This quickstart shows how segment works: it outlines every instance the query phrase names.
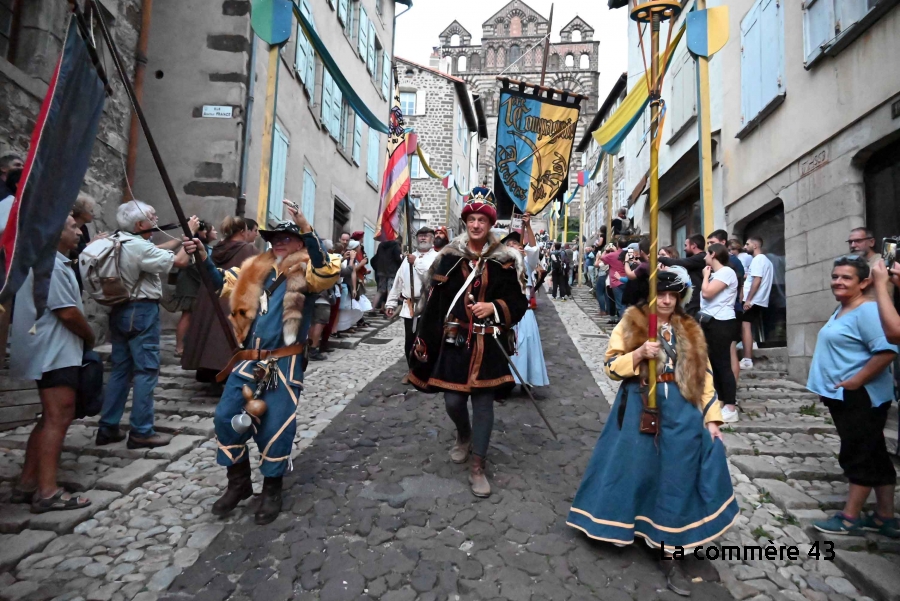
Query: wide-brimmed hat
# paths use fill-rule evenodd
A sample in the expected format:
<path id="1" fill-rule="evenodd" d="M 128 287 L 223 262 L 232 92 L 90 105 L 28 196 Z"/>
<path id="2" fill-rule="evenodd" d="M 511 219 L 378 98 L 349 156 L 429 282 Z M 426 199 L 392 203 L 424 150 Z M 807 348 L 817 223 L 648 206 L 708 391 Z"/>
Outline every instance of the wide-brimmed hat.
<path id="1" fill-rule="evenodd" d="M 295 223 L 288 221 L 283 221 L 278 223 L 275 227 L 267 230 L 259 230 L 259 233 L 265 241 L 270 242 L 273 237 L 279 234 L 290 234 L 296 236 L 299 240 L 301 237 L 301 233 L 299 228 Z"/>
<path id="2" fill-rule="evenodd" d="M 435 230 L 427 226 L 422 226 L 416 233 L 417 237 L 418 235 L 427 234 L 435 234 Z"/>
<path id="3" fill-rule="evenodd" d="M 472 190 L 461 211 L 461 218 L 464 222 L 468 216 L 474 214 L 482 214 L 488 217 L 492 226 L 497 220 L 497 213 L 495 199 L 493 193 L 490 189 L 483 187 L 475 187 Z"/>
<path id="4" fill-rule="evenodd" d="M 517 230 L 513 230 L 507 234 L 501 239 L 501 243 L 505 244 L 509 241 L 515 241 L 521 244 L 522 242 L 522 236 L 521 232 Z"/>
<path id="5" fill-rule="evenodd" d="M 657 293 L 674 292 L 680 295 L 682 307 L 688 303 L 692 296 L 693 291 L 689 274 L 685 268 L 678 266 L 671 266 L 659 271 L 657 275 Z"/>

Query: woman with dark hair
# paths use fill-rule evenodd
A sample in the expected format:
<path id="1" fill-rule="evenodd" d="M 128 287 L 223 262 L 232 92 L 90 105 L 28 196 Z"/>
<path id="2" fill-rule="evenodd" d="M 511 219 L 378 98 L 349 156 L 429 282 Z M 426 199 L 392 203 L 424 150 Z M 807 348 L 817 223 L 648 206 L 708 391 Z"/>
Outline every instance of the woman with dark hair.
<path id="1" fill-rule="evenodd" d="M 161 303 L 166 310 L 172 313 L 182 312 L 176 328 L 176 344 L 175 357 L 182 357 L 184 350 L 184 341 L 190 326 L 191 317 L 193 306 L 202 285 L 200 274 L 196 265 L 192 264 L 178 271 L 176 278 L 174 293 L 169 298 L 164 298 Z M 216 240 L 218 234 L 214 227 L 207 222 L 200 220 L 196 236 L 207 247 L 207 253 L 211 252 L 210 243 Z"/>
<path id="2" fill-rule="evenodd" d="M 593 453 L 566 522 L 593 538 L 622 546 L 634 543 L 636 537 L 642 537 L 649 547 L 671 553 L 677 545 L 686 549 L 709 543 L 728 530 L 740 512 L 732 487 L 720 430 L 721 412 L 709 370 L 706 342 L 697 322 L 685 313 L 682 306 L 690 296 L 690 280 L 684 269 L 658 272 L 657 293 L 658 342 L 648 341 L 649 307 L 630 307 L 612 332 L 605 357 L 604 369 L 612 379 L 622 381 L 615 403 Z M 689 596 L 691 585 L 674 560 L 661 562 L 670 589 L 678 595 Z M 657 373 L 656 397 L 658 414 L 647 413 L 645 400 L 649 359 L 656 359 Z M 645 433 L 648 416 L 656 425 L 657 433 Z"/>
<path id="3" fill-rule="evenodd" d="M 213 383 L 218 372 L 225 368 L 232 356 L 232 352 L 227 341 L 226 335 L 218 321 L 208 294 L 200 293 L 197 298 L 190 324 L 184 342 L 184 351 L 181 362 L 183 369 L 197 371 L 197 380 L 201 382 Z M 247 259 L 257 255 L 259 251 L 252 242 L 258 234 L 258 225 L 254 230 L 251 225 L 256 223 L 239 216 L 228 216 L 221 225 L 221 230 L 226 239 L 216 246 L 211 253 L 211 258 L 216 267 L 223 270 L 239 267 Z M 229 299 L 224 298 L 219 301 L 226 315 L 230 313 Z"/>
<path id="4" fill-rule="evenodd" d="M 736 383 L 731 363 L 731 343 L 740 338 L 740 325 L 736 318 L 734 306 L 738 288 L 738 279 L 734 270 L 729 265 L 729 256 L 727 248 L 721 244 L 711 244 L 707 250 L 705 260 L 707 265 L 703 270 L 700 310 L 697 317 L 703 330 L 708 346 L 715 388 L 724 406 L 722 411 L 723 423 L 737 422 L 740 416 L 736 407 Z"/>
<path id="5" fill-rule="evenodd" d="M 894 488 L 896 484 L 896 472 L 887 450 L 883 432 L 894 393 L 889 367 L 899 350 L 886 339 L 879 319 L 878 306 L 864 293 L 870 284 L 870 269 L 867 260 L 854 254 L 835 259 L 831 275 L 831 290 L 840 305 L 819 332 L 806 387 L 817 395 L 828 408 L 841 441 L 838 460 L 850 485 L 848 497 L 843 509 L 828 520 L 814 523 L 816 530 L 833 535 L 860 534 L 863 529 L 894 538 L 900 538 L 900 524 L 894 514 Z M 868 515 L 860 515 L 864 505 L 873 488 L 876 496 L 876 511 Z"/>

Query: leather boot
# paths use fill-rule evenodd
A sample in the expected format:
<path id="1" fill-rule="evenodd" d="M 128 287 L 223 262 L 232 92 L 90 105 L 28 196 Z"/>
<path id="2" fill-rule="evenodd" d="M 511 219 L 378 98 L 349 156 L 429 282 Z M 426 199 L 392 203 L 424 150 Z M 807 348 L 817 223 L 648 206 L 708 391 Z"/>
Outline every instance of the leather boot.
<path id="1" fill-rule="evenodd" d="M 485 459 L 473 454 L 471 463 L 469 480 L 473 494 L 478 497 L 485 498 L 491 495 L 491 488 L 485 473 Z"/>
<path id="2" fill-rule="evenodd" d="M 261 499 L 259 507 L 255 515 L 255 523 L 258 525 L 265 525 L 274 521 L 280 513 L 282 508 L 282 477 L 265 477 L 261 494 Z"/>
<path id="3" fill-rule="evenodd" d="M 454 463 L 461 464 L 465 463 L 467 461 L 471 448 L 471 442 L 467 440 L 465 441 L 461 440 L 458 434 L 456 441 L 449 454 L 451 459 Z"/>
<path id="4" fill-rule="evenodd" d="M 691 586 L 690 581 L 683 572 L 677 561 L 664 561 L 660 560 L 658 565 L 666 578 L 667 588 L 677 595 L 684 597 L 691 597 Z"/>
<path id="5" fill-rule="evenodd" d="M 211 511 L 215 516 L 224 516 L 230 513 L 242 501 L 252 496 L 251 470 L 249 461 L 244 461 L 227 467 L 227 475 L 228 485 L 225 492 L 213 505 Z"/>

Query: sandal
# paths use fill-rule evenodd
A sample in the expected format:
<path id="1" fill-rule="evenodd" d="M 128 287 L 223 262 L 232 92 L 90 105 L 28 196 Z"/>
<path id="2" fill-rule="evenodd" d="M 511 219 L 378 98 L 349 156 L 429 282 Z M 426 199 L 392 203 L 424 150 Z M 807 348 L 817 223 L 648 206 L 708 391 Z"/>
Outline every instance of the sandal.
<path id="1" fill-rule="evenodd" d="M 9 503 L 14 504 L 30 504 L 37 489 L 29 491 L 15 487 L 14 487 L 11 492 Z"/>
<path id="2" fill-rule="evenodd" d="M 56 493 L 50 498 L 37 498 L 32 501 L 30 509 L 31 513 L 39 514 L 54 511 L 60 511 L 85 508 L 91 505 L 90 500 L 71 495 L 67 498 L 62 498 L 68 494 L 64 489 L 58 489 Z"/>

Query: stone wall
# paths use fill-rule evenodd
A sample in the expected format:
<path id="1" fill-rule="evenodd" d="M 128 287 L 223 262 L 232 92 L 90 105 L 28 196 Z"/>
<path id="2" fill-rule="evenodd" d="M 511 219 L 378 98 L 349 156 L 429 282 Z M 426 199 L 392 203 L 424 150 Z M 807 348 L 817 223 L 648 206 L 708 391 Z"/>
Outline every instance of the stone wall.
<path id="1" fill-rule="evenodd" d="M 15 64 L 0 59 L 0 154 L 15 152 L 25 156 L 38 112 L 61 51 L 69 17 L 68 4 L 57 0 L 31 0 L 23 4 Z M 111 231 L 116 229 L 115 214 L 123 195 L 124 166 L 131 112 L 124 89 L 116 74 L 109 72 L 113 96 L 107 99 L 82 191 L 93 197 L 97 204 L 94 223 L 90 228 L 94 231 Z M 112 16 L 111 29 L 121 54 L 125 57 L 129 77 L 133 77 L 134 55 L 141 21 L 139 0 L 107 0 L 102 3 Z M 108 326 L 105 314 L 99 306 L 89 302 L 86 310 L 91 324 L 102 337 Z M 104 47 L 100 54 L 109 57 Z M 107 64 L 111 69 L 112 63 L 108 59 Z"/>

